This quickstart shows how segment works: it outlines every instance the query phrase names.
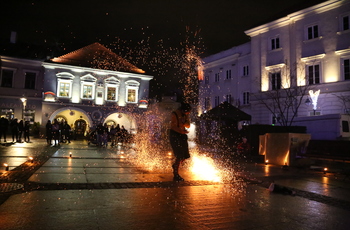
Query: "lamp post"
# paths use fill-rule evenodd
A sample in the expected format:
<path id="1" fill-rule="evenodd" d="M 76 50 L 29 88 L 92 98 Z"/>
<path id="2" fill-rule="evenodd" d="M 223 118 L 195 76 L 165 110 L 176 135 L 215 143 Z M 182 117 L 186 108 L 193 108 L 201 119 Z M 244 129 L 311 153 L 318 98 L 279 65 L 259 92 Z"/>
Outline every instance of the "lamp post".
<path id="1" fill-rule="evenodd" d="M 20 100 L 21 100 L 23 105 L 22 108 L 22 121 L 24 118 L 24 112 L 26 105 L 26 101 L 28 100 L 24 97 L 20 98 Z"/>

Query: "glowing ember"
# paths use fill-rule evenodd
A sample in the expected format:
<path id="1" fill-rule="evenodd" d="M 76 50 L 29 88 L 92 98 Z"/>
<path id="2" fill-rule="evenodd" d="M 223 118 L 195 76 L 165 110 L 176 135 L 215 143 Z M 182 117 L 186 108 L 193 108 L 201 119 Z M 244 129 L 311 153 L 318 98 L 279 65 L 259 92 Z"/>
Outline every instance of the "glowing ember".
<path id="1" fill-rule="evenodd" d="M 220 170 L 217 168 L 212 158 L 203 155 L 201 156 L 196 154 L 191 157 L 191 160 L 190 171 L 195 175 L 196 179 L 200 180 L 204 180 L 218 182 L 222 182 L 222 178 Z"/>

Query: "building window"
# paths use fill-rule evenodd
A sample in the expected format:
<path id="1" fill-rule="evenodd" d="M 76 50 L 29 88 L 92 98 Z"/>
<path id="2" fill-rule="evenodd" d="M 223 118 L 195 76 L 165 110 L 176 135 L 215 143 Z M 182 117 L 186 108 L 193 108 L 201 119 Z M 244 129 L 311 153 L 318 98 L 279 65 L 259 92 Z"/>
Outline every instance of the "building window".
<path id="1" fill-rule="evenodd" d="M 320 67 L 317 63 L 317 65 L 311 65 L 307 67 L 308 75 L 308 81 L 309 85 L 315 84 L 319 84 L 320 82 Z"/>
<path id="2" fill-rule="evenodd" d="M 131 80 L 126 82 L 125 81 L 126 87 L 126 94 L 127 92 L 126 99 L 127 99 L 126 102 L 129 103 L 137 103 L 138 99 L 138 92 L 140 83 L 136 81 Z"/>
<path id="3" fill-rule="evenodd" d="M 344 80 L 350 80 L 350 59 L 346 59 L 344 60 L 343 61 L 343 68 L 344 76 Z"/>
<path id="4" fill-rule="evenodd" d="M 274 37 L 276 38 L 272 38 L 271 41 L 271 50 L 279 49 L 280 48 L 280 44 L 279 37 Z"/>
<path id="5" fill-rule="evenodd" d="M 83 99 L 94 99 L 95 97 L 95 88 L 97 79 L 90 74 L 88 74 L 80 78 L 81 82 L 81 93 L 80 97 Z"/>
<path id="6" fill-rule="evenodd" d="M 85 84 L 82 87 L 82 98 L 85 99 L 93 99 L 93 94 L 94 96 L 93 89 L 93 85 L 89 85 Z"/>
<path id="7" fill-rule="evenodd" d="M 276 73 L 271 73 L 271 86 L 272 90 L 277 90 L 281 89 L 281 73 L 279 72 L 274 72 Z"/>
<path id="8" fill-rule="evenodd" d="M 107 96 L 106 100 L 113 101 L 117 100 L 116 99 L 117 92 L 117 88 L 115 87 L 107 87 Z"/>
<path id="9" fill-rule="evenodd" d="M 307 39 L 309 40 L 319 37 L 318 25 L 314 25 L 307 28 Z"/>
<path id="10" fill-rule="evenodd" d="M 248 76 L 249 74 L 249 66 L 247 65 L 245 66 L 243 66 L 243 76 Z"/>
<path id="11" fill-rule="evenodd" d="M 215 82 L 219 82 L 220 77 L 220 73 L 216 73 L 215 76 Z"/>
<path id="12" fill-rule="evenodd" d="M 2 69 L 1 80 L 1 87 L 5 87 L 12 88 L 13 84 L 13 79 L 14 71 L 12 70 L 6 69 Z"/>
<path id="13" fill-rule="evenodd" d="M 71 82 L 68 82 L 62 81 L 60 82 L 59 83 L 59 96 L 62 97 L 70 97 Z"/>
<path id="14" fill-rule="evenodd" d="M 209 97 L 205 97 L 204 104 L 204 109 L 207 110 L 210 108 L 210 98 Z"/>
<path id="15" fill-rule="evenodd" d="M 209 75 L 205 75 L 205 84 L 209 84 Z"/>
<path id="16" fill-rule="evenodd" d="M 219 96 L 215 96 L 214 101 L 214 105 L 215 107 L 219 105 L 220 103 L 220 97 Z"/>
<path id="17" fill-rule="evenodd" d="M 105 100 L 110 101 L 117 101 L 118 99 L 118 91 L 120 83 L 118 79 L 114 77 L 110 77 L 105 80 L 106 90 L 105 95 Z"/>
<path id="18" fill-rule="evenodd" d="M 226 70 L 226 80 L 232 79 L 231 78 L 231 70 Z"/>
<path id="19" fill-rule="evenodd" d="M 232 101 L 232 95 L 228 94 L 227 96 L 226 94 L 226 102 L 230 103 L 231 105 Z"/>
<path id="20" fill-rule="evenodd" d="M 249 92 L 243 92 L 243 105 L 246 105 L 250 103 L 250 97 Z"/>
<path id="21" fill-rule="evenodd" d="M 342 21 L 342 29 L 343 31 L 348 30 L 350 29 L 350 24 L 349 26 L 350 22 L 348 14 L 347 16 L 343 16 Z"/>
<path id="22" fill-rule="evenodd" d="M 36 73 L 32 72 L 25 72 L 25 84 L 24 88 L 27 89 L 35 89 L 36 79 Z"/>

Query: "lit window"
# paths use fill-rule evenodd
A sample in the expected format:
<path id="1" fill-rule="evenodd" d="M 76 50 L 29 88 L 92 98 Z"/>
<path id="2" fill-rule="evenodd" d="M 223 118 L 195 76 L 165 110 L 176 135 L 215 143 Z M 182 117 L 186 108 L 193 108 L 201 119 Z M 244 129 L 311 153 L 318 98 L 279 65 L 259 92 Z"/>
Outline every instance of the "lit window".
<path id="1" fill-rule="evenodd" d="M 105 80 L 106 90 L 105 94 L 106 96 L 105 100 L 110 101 L 117 101 L 118 99 L 118 93 L 119 85 L 120 83 L 118 79 L 114 77 L 111 77 Z"/>
<path id="2" fill-rule="evenodd" d="M 70 97 L 70 93 L 71 83 L 69 82 L 65 82 L 61 81 L 59 84 L 59 96 L 62 97 Z"/>
<path id="3" fill-rule="evenodd" d="M 320 67 L 317 63 L 316 65 L 311 65 L 307 67 L 308 75 L 308 81 L 309 85 L 316 84 L 320 83 Z"/>
<path id="4" fill-rule="evenodd" d="M 137 103 L 138 99 L 138 92 L 140 83 L 136 81 L 131 80 L 126 82 L 125 81 L 126 87 L 126 94 L 127 92 L 126 99 L 127 99 L 126 102 L 129 103 Z"/>
<path id="5" fill-rule="evenodd" d="M 69 73 L 66 73 L 62 72 L 64 73 L 59 73 L 55 76 L 57 76 L 57 92 L 58 97 L 62 97 L 71 98 L 72 90 L 72 82 L 75 76 Z"/>
<path id="6" fill-rule="evenodd" d="M 92 99 L 93 97 L 93 86 L 91 85 L 83 85 L 83 91 L 82 98 L 85 99 Z"/>
<path id="7" fill-rule="evenodd" d="M 80 97 L 83 99 L 95 99 L 95 93 L 96 83 L 97 79 L 90 74 L 88 74 L 80 78 L 81 82 L 81 93 Z"/>

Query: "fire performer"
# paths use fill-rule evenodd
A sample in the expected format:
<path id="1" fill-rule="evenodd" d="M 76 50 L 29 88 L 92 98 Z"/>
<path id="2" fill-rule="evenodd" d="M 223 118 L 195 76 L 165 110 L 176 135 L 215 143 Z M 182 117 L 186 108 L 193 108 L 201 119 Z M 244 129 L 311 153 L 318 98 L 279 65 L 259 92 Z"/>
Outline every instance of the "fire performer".
<path id="1" fill-rule="evenodd" d="M 171 119 L 170 135 L 169 135 L 171 147 L 172 147 L 175 158 L 176 156 L 175 163 L 172 165 L 174 177 L 173 180 L 176 181 L 184 181 L 184 179 L 179 175 L 178 170 L 181 163 L 186 159 L 190 157 L 187 139 L 188 141 L 187 133 L 190 131 L 186 130 L 190 127 L 190 122 L 189 115 L 192 108 L 189 104 L 183 103 L 178 109 L 172 112 Z"/>

